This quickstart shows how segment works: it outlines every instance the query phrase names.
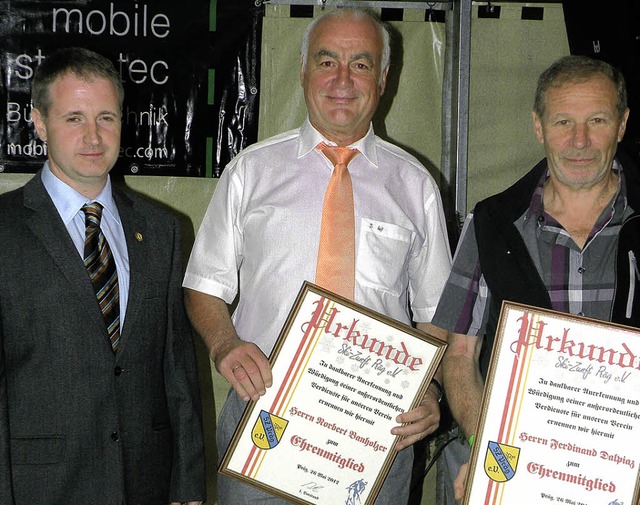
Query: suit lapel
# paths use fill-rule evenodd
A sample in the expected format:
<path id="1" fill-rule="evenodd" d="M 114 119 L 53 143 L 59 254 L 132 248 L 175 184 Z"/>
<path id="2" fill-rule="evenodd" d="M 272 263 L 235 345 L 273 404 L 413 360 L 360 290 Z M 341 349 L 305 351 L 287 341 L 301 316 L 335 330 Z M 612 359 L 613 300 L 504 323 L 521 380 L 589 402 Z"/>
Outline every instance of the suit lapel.
<path id="1" fill-rule="evenodd" d="M 34 213 L 26 219 L 26 225 L 40 241 L 70 286 L 69 292 L 76 298 L 75 302 L 84 307 L 84 311 L 92 324 L 101 330 L 92 332 L 100 338 L 103 345 L 108 342 L 106 330 L 100 309 L 96 299 L 93 287 L 83 263 L 54 204 L 41 181 L 39 173 L 24 186 L 24 207 Z"/>
<path id="2" fill-rule="evenodd" d="M 133 333 L 136 326 L 136 318 L 140 311 L 140 304 L 144 301 L 145 282 L 146 248 L 145 239 L 147 235 L 147 221 L 143 214 L 136 212 L 134 203 L 128 195 L 120 190 L 113 188 L 113 194 L 118 210 L 121 219 L 126 242 L 129 260 L 130 281 L 126 315 L 121 331 L 121 340 L 117 354 L 120 355 L 125 351 L 129 337 Z"/>

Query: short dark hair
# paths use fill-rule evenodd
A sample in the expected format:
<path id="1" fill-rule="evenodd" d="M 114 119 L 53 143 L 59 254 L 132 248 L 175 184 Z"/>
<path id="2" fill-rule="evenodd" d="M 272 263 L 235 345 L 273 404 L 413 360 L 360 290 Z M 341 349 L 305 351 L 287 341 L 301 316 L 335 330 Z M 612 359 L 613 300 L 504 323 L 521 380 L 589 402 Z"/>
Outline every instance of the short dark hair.
<path id="1" fill-rule="evenodd" d="M 57 50 L 47 56 L 37 68 L 32 81 L 32 104 L 46 117 L 51 103 L 49 92 L 51 84 L 59 77 L 68 74 L 72 74 L 82 79 L 91 80 L 95 78 L 104 78 L 110 80 L 115 86 L 121 107 L 124 99 L 124 90 L 120 76 L 111 61 L 99 54 L 85 48 L 75 47 L 70 47 Z"/>
<path id="2" fill-rule="evenodd" d="M 617 102 L 616 106 L 619 118 L 623 116 L 627 108 L 627 94 L 625 80 L 620 70 L 604 61 L 580 55 L 572 55 L 563 57 L 557 60 L 539 76 L 537 85 L 533 110 L 541 119 L 544 115 L 546 94 L 549 88 L 560 86 L 570 83 L 583 81 L 593 77 L 598 74 L 602 74 L 613 83 L 617 91 Z"/>

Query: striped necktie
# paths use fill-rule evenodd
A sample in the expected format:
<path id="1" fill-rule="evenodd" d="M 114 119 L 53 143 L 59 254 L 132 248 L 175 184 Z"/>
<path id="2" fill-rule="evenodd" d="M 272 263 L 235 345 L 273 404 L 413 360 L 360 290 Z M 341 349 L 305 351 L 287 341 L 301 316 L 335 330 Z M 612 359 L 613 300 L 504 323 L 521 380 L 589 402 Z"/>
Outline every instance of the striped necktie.
<path id="1" fill-rule="evenodd" d="M 324 198 L 316 275 L 316 284 L 332 292 L 342 296 L 350 300 L 354 300 L 355 272 L 355 227 L 354 204 L 352 182 L 347 166 L 352 159 L 360 152 L 356 149 L 352 149 L 344 147 L 330 146 L 321 142 L 317 147 L 334 164 L 334 169 L 326 190 Z"/>
<path id="2" fill-rule="evenodd" d="M 120 338 L 120 314 L 118 281 L 115 261 L 107 241 L 100 227 L 103 206 L 96 202 L 92 202 L 81 207 L 85 217 L 86 230 L 85 234 L 84 263 L 94 287 L 95 293 L 104 318 L 113 352 L 117 350 Z"/>

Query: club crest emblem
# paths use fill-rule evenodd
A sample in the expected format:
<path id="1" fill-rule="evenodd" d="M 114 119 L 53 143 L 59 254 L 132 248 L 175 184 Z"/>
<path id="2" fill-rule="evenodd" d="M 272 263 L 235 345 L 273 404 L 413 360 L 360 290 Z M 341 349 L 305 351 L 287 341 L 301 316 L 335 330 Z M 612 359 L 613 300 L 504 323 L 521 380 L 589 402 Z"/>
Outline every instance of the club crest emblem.
<path id="1" fill-rule="evenodd" d="M 252 430 L 252 441 L 258 448 L 267 450 L 276 447 L 280 441 L 287 425 L 288 421 L 277 416 L 271 414 L 266 411 L 261 410 Z"/>
<path id="2" fill-rule="evenodd" d="M 515 476 L 520 450 L 520 448 L 489 441 L 485 458 L 485 472 L 490 479 L 496 482 L 506 482 Z"/>

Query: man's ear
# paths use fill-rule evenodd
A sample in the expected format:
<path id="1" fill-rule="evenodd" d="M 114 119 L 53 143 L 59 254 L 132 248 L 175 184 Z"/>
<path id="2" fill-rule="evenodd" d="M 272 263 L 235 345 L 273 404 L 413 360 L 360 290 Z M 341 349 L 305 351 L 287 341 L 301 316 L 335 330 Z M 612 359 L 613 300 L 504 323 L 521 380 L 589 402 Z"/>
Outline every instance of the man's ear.
<path id="1" fill-rule="evenodd" d="M 544 144 L 544 137 L 542 129 L 542 123 L 541 119 L 534 110 L 532 113 L 532 115 L 534 126 L 534 130 L 539 143 Z"/>
<path id="2" fill-rule="evenodd" d="M 38 136 L 43 142 L 47 142 L 47 136 L 46 125 L 44 120 L 44 116 L 40 110 L 36 108 L 32 108 L 32 118 L 35 129 Z"/>
<path id="3" fill-rule="evenodd" d="M 623 138 L 626 130 L 626 127 L 628 119 L 630 113 L 630 109 L 628 108 L 627 108 L 624 113 L 621 121 L 619 126 L 618 135 L 618 142 L 622 141 Z"/>
<path id="4" fill-rule="evenodd" d="M 380 79 L 379 88 L 379 92 L 380 96 L 382 96 L 384 92 L 386 86 L 387 76 L 389 70 L 389 66 L 387 66 L 383 71 Z"/>

